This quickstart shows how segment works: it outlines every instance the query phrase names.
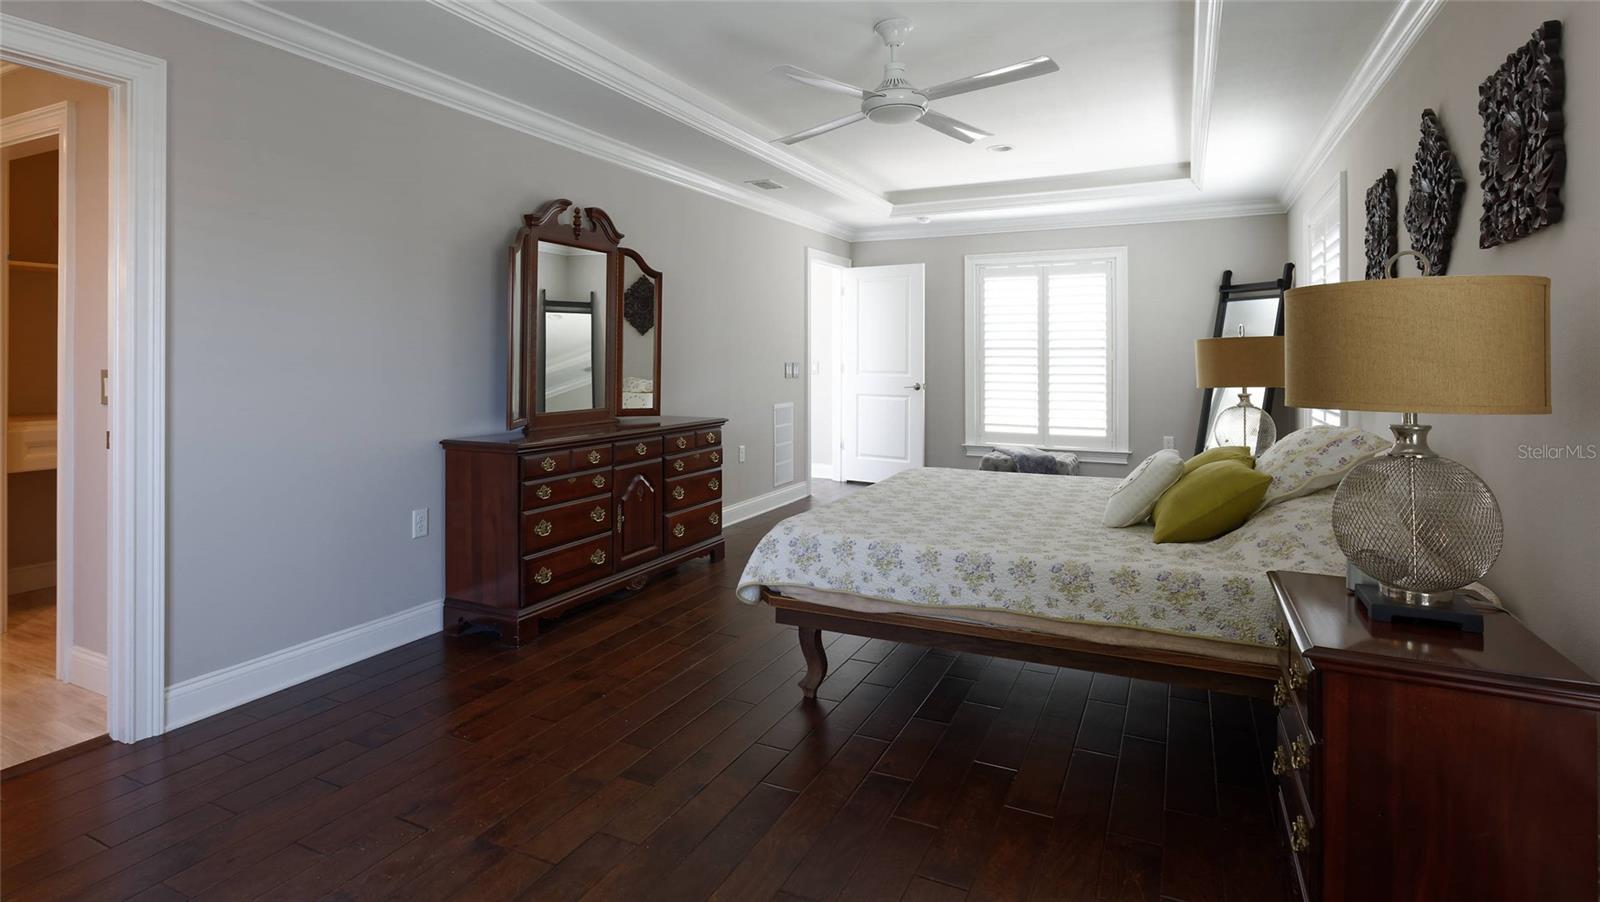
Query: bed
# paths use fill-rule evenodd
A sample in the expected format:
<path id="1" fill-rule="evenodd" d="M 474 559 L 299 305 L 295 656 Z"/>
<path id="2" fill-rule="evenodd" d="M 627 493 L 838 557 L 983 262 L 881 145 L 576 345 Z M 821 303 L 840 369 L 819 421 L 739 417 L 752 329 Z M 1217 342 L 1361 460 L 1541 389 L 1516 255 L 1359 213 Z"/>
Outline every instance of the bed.
<path id="1" fill-rule="evenodd" d="M 783 520 L 759 542 L 739 579 L 739 599 L 773 606 L 778 622 L 797 626 L 809 671 L 800 686 L 811 698 L 828 669 L 819 634 L 825 630 L 1258 695 L 1267 695 L 1277 674 L 1278 617 L 1268 569 L 1343 574 L 1346 566 L 1330 531 L 1331 489 L 1271 506 L 1225 537 L 1204 543 L 1154 545 L 1149 524 L 1116 530 L 1100 525 L 1101 512 L 1118 480 L 945 469 L 909 470 L 838 501 Z"/>

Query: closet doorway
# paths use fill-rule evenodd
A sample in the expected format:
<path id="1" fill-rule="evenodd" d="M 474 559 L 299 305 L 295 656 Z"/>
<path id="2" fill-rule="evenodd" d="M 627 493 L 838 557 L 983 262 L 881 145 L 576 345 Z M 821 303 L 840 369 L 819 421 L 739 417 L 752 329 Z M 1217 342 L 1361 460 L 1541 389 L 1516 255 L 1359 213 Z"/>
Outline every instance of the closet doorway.
<path id="1" fill-rule="evenodd" d="M 0 639 L 0 766 L 10 767 L 108 734 L 106 581 L 108 462 L 104 438 L 108 425 L 104 379 L 108 367 L 107 300 L 109 93 L 105 88 L 24 66 L 7 65 L 0 74 L 0 254 L 6 269 L 0 283 L 0 342 L 5 362 L 0 378 L 0 418 L 5 424 L 4 485 L 0 487 L 0 576 L 5 601 Z"/>

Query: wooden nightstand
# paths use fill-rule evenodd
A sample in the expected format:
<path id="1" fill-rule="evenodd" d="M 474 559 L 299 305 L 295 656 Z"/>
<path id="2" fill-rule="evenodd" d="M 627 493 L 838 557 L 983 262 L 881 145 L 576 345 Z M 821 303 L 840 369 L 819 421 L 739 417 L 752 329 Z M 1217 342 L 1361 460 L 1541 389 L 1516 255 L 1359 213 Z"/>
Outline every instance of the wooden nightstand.
<path id="1" fill-rule="evenodd" d="M 1270 571 L 1284 625 L 1281 677 L 1273 690 L 1279 713 L 1273 771 L 1277 774 L 1280 809 L 1303 899 L 1312 900 L 1594 900 L 1600 892 L 1600 807 L 1599 684 L 1502 610 L 1487 609 L 1482 636 L 1420 625 L 1371 623 L 1338 576 Z"/>

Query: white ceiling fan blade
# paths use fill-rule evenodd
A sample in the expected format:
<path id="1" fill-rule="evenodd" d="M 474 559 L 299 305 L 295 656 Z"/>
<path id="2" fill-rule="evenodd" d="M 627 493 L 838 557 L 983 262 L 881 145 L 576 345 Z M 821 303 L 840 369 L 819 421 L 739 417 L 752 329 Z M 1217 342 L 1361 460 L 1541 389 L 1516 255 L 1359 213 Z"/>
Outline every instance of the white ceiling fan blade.
<path id="1" fill-rule="evenodd" d="M 988 88 L 1047 74 L 1058 70 L 1059 66 L 1047 55 L 1035 58 L 934 86 L 923 93 L 931 100 Z"/>
<path id="2" fill-rule="evenodd" d="M 774 139 L 773 143 L 791 145 L 843 127 L 866 118 L 862 112 L 858 111 L 850 114 L 780 138 Z"/>
<path id="3" fill-rule="evenodd" d="M 993 137 L 991 133 L 928 109 L 917 121 L 926 126 L 968 144 L 982 138 Z"/>
<path id="4" fill-rule="evenodd" d="M 788 78 L 811 86 L 832 92 L 843 94 L 859 99 L 867 97 L 871 92 L 796 66 L 782 65 L 771 70 L 773 74 Z"/>

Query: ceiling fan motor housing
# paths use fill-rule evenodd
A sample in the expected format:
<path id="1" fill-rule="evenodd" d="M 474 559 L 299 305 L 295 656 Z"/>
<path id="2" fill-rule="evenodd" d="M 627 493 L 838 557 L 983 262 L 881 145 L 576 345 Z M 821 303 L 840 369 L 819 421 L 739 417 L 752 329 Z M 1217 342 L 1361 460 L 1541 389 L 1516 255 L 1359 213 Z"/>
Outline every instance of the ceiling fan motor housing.
<path id="1" fill-rule="evenodd" d="M 882 124 L 901 124 L 918 120 L 927 109 L 928 99 L 904 78 L 904 68 L 894 62 L 886 67 L 884 79 L 873 92 L 863 99 L 862 111 L 871 121 Z"/>

